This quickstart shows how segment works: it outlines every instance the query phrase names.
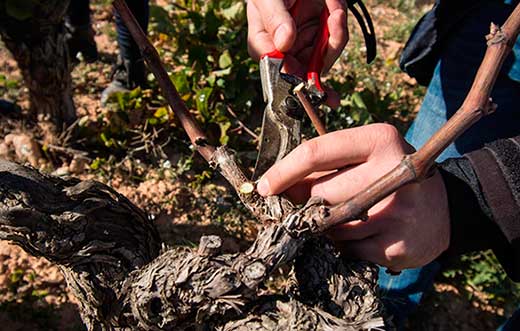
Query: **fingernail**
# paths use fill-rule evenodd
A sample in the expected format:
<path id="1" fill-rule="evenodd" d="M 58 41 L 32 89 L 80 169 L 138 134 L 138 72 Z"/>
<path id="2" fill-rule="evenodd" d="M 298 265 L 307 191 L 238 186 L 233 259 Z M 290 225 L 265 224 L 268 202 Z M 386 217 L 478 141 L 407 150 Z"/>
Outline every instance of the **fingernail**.
<path id="1" fill-rule="evenodd" d="M 279 26 L 275 32 L 274 39 L 274 43 L 276 48 L 280 51 L 286 51 L 286 49 L 285 49 L 287 40 L 287 36 L 290 30 L 286 23 L 285 23 L 280 26 Z"/>
<path id="2" fill-rule="evenodd" d="M 268 178 L 261 178 L 257 185 L 257 190 L 260 195 L 265 196 L 269 195 L 270 191 L 269 183 L 267 179 Z"/>

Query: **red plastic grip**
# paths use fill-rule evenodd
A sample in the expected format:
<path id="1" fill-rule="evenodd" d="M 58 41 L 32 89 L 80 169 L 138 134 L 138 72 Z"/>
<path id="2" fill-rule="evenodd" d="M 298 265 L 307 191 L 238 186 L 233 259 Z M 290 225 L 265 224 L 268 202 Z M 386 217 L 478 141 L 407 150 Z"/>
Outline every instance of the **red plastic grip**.
<path id="1" fill-rule="evenodd" d="M 284 54 L 276 49 L 268 53 L 262 55 L 261 58 L 262 60 L 264 57 L 268 57 L 282 59 L 284 58 Z"/>
<path id="2" fill-rule="evenodd" d="M 322 11 L 320 17 L 320 25 L 318 33 L 318 38 L 312 52 L 310 60 L 307 74 L 307 78 L 310 83 L 315 85 L 319 91 L 323 91 L 320 82 L 320 74 L 323 68 L 324 62 L 324 57 L 327 49 L 329 36 L 328 24 L 327 23 L 329 15 L 330 15 L 328 9 L 325 7 Z"/>

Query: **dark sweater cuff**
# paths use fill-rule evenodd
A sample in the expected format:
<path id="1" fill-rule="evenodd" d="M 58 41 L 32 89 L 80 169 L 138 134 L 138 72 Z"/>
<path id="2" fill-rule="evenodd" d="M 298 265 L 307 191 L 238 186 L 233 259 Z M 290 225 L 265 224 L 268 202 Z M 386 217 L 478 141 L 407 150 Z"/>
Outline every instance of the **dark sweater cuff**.
<path id="1" fill-rule="evenodd" d="M 477 250 L 492 249 L 508 274 L 515 281 L 520 281 L 520 209 L 517 194 L 520 190 L 520 177 L 517 172 L 520 171 L 520 144 L 513 140 L 507 139 L 497 141 L 477 151 L 468 154 L 461 158 L 447 160 L 440 165 L 440 171 L 445 183 L 447 191 L 451 223 L 451 235 L 450 246 L 444 256 L 450 256 Z"/>
<path id="2" fill-rule="evenodd" d="M 491 220 L 490 211 L 480 193 L 480 185 L 468 159 L 464 158 L 449 159 L 440 164 L 439 169 L 444 181 L 446 188 L 449 207 L 451 228 L 450 241 L 450 245 L 447 251 L 443 255 L 443 257 L 450 257 L 474 251 L 493 248 L 498 243 L 504 240 L 505 238 L 495 223 Z"/>

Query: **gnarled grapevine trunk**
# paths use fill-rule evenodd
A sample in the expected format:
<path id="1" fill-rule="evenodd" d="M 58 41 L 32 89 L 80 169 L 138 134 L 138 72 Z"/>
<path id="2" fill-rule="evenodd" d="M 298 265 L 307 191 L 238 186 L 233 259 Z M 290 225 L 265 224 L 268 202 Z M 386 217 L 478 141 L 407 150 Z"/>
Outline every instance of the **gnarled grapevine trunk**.
<path id="1" fill-rule="evenodd" d="M 76 117 L 75 109 L 72 97 L 71 65 L 66 44 L 66 34 L 63 20 L 70 1 L 50 0 L 33 1 L 29 0 L 5 0 L 0 2 L 0 37 L 17 62 L 29 91 L 31 114 L 52 121 L 58 131 L 75 121 Z"/>
<path id="2" fill-rule="evenodd" d="M 120 329 L 143 330 L 365 330 L 384 326 L 382 306 L 376 292 L 376 269 L 367 263 L 346 263 L 340 259 L 326 240 L 303 236 L 294 236 L 280 223 L 266 225 L 248 250 L 242 253 L 220 254 L 220 238 L 214 236 L 202 237 L 198 249 L 178 248 L 159 252 L 160 240 L 152 223 L 143 212 L 122 196 L 105 185 L 93 181 L 63 180 L 41 175 L 36 171 L 0 159 L 0 239 L 11 240 L 35 256 L 43 256 L 60 266 L 70 287 L 80 302 L 80 313 L 89 330 L 111 330 Z M 261 295 L 259 288 L 278 267 L 284 265 L 293 266 L 288 292 L 277 295 Z"/>

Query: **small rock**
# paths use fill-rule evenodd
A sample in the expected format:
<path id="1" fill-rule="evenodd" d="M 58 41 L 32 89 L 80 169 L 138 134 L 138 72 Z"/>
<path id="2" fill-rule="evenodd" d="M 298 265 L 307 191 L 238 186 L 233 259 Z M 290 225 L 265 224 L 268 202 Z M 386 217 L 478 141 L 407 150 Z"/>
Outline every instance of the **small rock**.
<path id="1" fill-rule="evenodd" d="M 6 143 L 2 142 L 0 142 L 0 157 L 5 158 L 7 159 L 9 155 L 9 149 Z"/>
<path id="2" fill-rule="evenodd" d="M 73 174 L 79 174 L 83 173 L 86 168 L 87 164 L 88 164 L 87 159 L 79 157 L 75 157 L 70 163 L 69 167 L 68 168 L 69 172 Z"/>
<path id="3" fill-rule="evenodd" d="M 53 176 L 64 177 L 64 176 L 68 176 L 70 175 L 69 166 L 65 165 L 60 167 L 53 172 L 52 173 Z"/>
<path id="4" fill-rule="evenodd" d="M 9 147 L 10 145 L 14 149 L 16 156 L 20 161 L 28 161 L 33 167 L 37 167 L 39 159 L 42 157 L 39 146 L 33 138 L 26 134 L 8 134 L 4 139 L 4 143 Z"/>

